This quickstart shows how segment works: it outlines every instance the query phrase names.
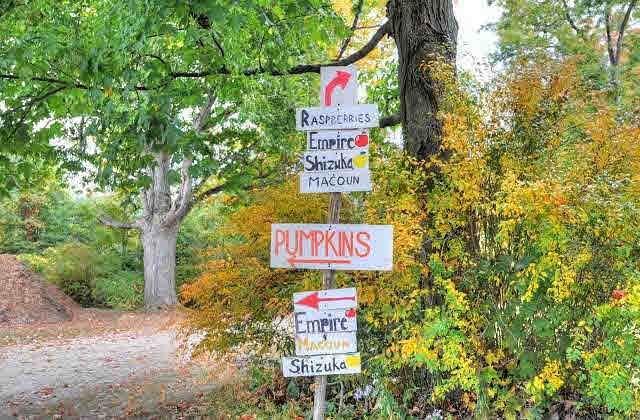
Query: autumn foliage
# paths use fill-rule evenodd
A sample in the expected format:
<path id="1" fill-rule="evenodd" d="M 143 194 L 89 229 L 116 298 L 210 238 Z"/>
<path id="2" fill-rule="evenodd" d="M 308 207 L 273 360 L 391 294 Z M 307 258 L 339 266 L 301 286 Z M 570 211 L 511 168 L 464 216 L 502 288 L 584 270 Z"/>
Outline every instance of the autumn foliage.
<path id="1" fill-rule="evenodd" d="M 344 222 L 394 224 L 394 271 L 390 273 L 340 273 L 337 284 L 359 287 L 359 348 L 363 355 L 365 375 L 347 380 L 354 414 L 375 408 L 383 416 L 390 413 L 424 416 L 438 409 L 457 417 L 537 417 L 567 409 L 577 415 L 611 415 L 626 419 L 640 414 L 640 342 L 639 199 L 640 129 L 611 105 L 605 96 L 584 89 L 573 63 L 546 62 L 535 64 L 520 63 L 487 89 L 466 81 L 455 86 L 444 71 L 442 78 L 449 91 L 441 115 L 444 126 L 443 154 L 428 162 L 414 163 L 393 146 L 379 145 L 373 152 L 374 192 L 345 198 Z M 291 309 L 291 293 L 320 286 L 319 272 L 271 270 L 268 265 L 270 224 L 274 222 L 324 222 L 327 201 L 321 197 L 298 195 L 295 182 L 255 192 L 253 202 L 234 213 L 225 228 L 226 242 L 214 250 L 203 276 L 182 290 L 182 299 L 192 307 L 191 327 L 208 333 L 205 346 L 212 349 L 250 343 L 255 348 L 277 350 L 275 356 L 291 351 L 291 338 L 277 324 Z M 375 389 L 361 398 L 355 397 L 367 384 Z"/>

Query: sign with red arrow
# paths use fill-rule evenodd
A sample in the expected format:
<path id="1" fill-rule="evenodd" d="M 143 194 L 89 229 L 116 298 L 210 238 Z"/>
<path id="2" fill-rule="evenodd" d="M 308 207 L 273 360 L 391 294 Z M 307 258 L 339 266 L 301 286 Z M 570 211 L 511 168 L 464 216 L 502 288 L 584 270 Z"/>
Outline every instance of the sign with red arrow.
<path id="1" fill-rule="evenodd" d="M 294 293 L 293 297 L 294 309 L 295 313 L 310 311 L 323 311 L 344 310 L 346 315 L 349 309 L 357 308 L 357 294 L 355 288 L 343 288 L 341 289 L 332 289 L 316 291 Z M 312 332 L 326 332 L 324 331 L 309 331 Z"/>
<path id="2" fill-rule="evenodd" d="M 334 225 L 320 224 L 272 224 L 271 241 L 271 268 L 307 269 L 360 270 L 387 271 L 392 270 L 393 260 L 393 227 L 389 225 L 354 225 L 338 224 Z"/>
<path id="3" fill-rule="evenodd" d="M 358 95 L 357 72 L 355 65 L 343 67 L 336 66 L 330 67 L 321 67 L 320 82 L 321 80 L 320 99 L 320 103 L 325 107 L 344 105 L 354 105 L 358 103 Z"/>

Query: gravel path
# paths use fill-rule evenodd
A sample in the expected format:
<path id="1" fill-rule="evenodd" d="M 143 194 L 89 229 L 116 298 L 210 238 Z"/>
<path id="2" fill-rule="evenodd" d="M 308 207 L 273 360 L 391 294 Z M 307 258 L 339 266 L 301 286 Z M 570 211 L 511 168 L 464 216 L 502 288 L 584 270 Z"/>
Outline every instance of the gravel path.
<path id="1" fill-rule="evenodd" d="M 138 333 L 107 335 L 31 345 L 22 345 L 0 348 L 0 418 L 12 417 L 49 418 L 56 416 L 63 418 L 105 418 L 136 416 L 146 418 L 161 414 L 164 419 L 168 413 L 178 413 L 186 404 L 214 387 L 207 379 L 203 368 L 191 363 L 188 357 L 181 353 L 179 343 L 173 330 L 144 334 Z"/>

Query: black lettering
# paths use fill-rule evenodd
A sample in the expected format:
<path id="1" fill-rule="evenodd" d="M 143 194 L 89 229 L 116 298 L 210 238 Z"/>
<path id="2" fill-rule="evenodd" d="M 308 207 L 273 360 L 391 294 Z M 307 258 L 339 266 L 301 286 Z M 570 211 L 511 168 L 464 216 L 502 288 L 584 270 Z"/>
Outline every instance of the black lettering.
<path id="1" fill-rule="evenodd" d="M 301 360 L 297 359 L 292 359 L 291 362 L 291 367 L 293 367 L 289 369 L 290 372 L 295 374 L 299 373 L 300 369 L 298 362 Z"/>
<path id="2" fill-rule="evenodd" d="M 295 324 L 296 332 L 298 333 L 302 333 L 307 332 L 302 330 L 299 327 L 300 324 L 304 324 L 303 323 L 299 318 L 299 317 L 304 315 L 304 313 L 295 313 Z"/>
<path id="3" fill-rule="evenodd" d="M 301 115 L 301 126 L 304 127 L 309 125 L 308 123 L 309 113 L 305 110 L 303 108 Z"/>
<path id="4" fill-rule="evenodd" d="M 321 323 L 321 332 L 326 332 L 326 327 L 329 327 L 329 320 L 325 318 L 323 318 L 320 323 Z"/>

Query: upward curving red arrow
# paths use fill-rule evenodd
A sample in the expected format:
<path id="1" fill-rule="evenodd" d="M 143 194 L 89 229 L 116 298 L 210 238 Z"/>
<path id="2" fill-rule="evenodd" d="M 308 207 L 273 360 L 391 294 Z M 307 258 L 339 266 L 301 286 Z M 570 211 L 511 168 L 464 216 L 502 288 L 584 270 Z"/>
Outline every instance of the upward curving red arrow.
<path id="1" fill-rule="evenodd" d="M 343 91 L 345 89 L 352 75 L 348 72 L 338 70 L 335 77 L 326 85 L 325 91 L 324 102 L 324 106 L 331 106 L 333 93 L 336 87 L 340 87 Z"/>
<path id="2" fill-rule="evenodd" d="M 314 292 L 304 297 L 295 303 L 299 305 L 303 305 L 317 310 L 319 309 L 319 302 L 337 301 L 348 300 L 355 301 L 355 296 L 346 297 L 324 298 L 319 297 L 318 292 Z"/>

